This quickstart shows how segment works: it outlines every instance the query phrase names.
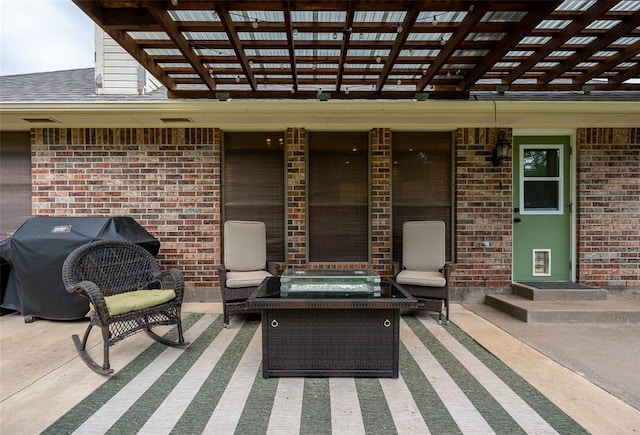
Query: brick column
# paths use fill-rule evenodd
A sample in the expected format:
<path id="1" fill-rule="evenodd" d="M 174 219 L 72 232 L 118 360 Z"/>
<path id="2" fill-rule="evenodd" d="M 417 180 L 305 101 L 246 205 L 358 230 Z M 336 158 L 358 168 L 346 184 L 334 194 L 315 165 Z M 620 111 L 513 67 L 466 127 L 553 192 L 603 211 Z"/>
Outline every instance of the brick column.
<path id="1" fill-rule="evenodd" d="M 372 267 L 383 275 L 392 276 L 391 257 L 392 244 L 391 209 L 391 130 L 387 128 L 376 128 L 371 131 L 371 258 Z"/>
<path id="2" fill-rule="evenodd" d="M 306 176 L 306 132 L 304 128 L 288 128 L 286 133 L 287 159 L 287 223 L 286 258 L 288 266 L 300 266 L 306 263 L 306 234 L 307 230 L 306 221 Z"/>

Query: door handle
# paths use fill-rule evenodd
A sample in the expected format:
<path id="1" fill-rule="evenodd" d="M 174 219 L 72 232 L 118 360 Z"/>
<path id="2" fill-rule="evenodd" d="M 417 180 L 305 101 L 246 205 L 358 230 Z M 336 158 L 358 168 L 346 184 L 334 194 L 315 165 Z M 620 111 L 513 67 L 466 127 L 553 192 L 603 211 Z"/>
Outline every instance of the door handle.
<path id="1" fill-rule="evenodd" d="M 518 223 L 522 221 L 521 218 L 515 218 L 513 219 L 514 223 Z"/>

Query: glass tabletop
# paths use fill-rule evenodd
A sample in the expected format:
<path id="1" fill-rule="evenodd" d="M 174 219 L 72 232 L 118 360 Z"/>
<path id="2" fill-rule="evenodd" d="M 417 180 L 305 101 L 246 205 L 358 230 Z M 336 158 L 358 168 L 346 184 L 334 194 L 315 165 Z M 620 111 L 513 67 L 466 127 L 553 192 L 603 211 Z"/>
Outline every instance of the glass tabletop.
<path id="1" fill-rule="evenodd" d="M 291 280 L 324 279 L 376 279 L 380 280 L 380 276 L 374 269 L 315 269 L 293 268 L 286 268 L 281 277 L 282 280 L 293 279 Z"/>
<path id="2" fill-rule="evenodd" d="M 280 297 L 294 296 L 301 297 L 317 295 L 319 297 L 354 297 L 381 297 L 381 277 L 377 272 L 371 269 L 317 269 L 287 268 L 280 278 Z"/>
<path id="3" fill-rule="evenodd" d="M 291 299 L 335 299 L 339 298 L 348 299 L 360 299 L 364 298 L 375 299 L 381 299 L 412 298 L 396 282 L 389 278 L 384 277 L 379 284 L 378 291 L 374 292 L 353 290 L 345 287 L 328 288 L 324 291 L 319 288 L 310 290 L 286 291 L 282 291 L 281 277 L 271 277 L 265 279 L 252 295 L 251 299 L 278 299 L 282 300 Z"/>

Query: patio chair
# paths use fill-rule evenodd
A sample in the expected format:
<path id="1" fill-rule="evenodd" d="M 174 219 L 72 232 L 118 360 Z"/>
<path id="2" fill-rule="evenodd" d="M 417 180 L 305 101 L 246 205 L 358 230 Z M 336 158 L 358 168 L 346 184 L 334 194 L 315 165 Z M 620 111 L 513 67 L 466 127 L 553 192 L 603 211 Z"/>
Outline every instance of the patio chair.
<path id="1" fill-rule="evenodd" d="M 218 268 L 223 307 L 224 325 L 228 329 L 230 317 L 236 314 L 258 314 L 260 310 L 246 308 L 247 299 L 265 278 L 277 275 L 277 263 L 266 261 L 266 227 L 264 222 L 229 220 L 224 223 L 224 261 L 222 266 Z"/>
<path id="2" fill-rule="evenodd" d="M 404 289 L 418 300 L 418 309 L 439 312 L 439 323 L 442 323 L 443 309 L 446 313 L 446 322 L 449 323 L 449 281 L 451 265 L 445 262 L 445 224 L 441 221 L 408 221 L 403 223 L 403 250 L 402 263 L 394 262 L 394 278 Z"/>
<path id="3" fill-rule="evenodd" d="M 181 272 L 175 269 L 161 271 L 158 263 L 152 254 L 142 247 L 133 243 L 124 241 L 104 240 L 83 245 L 71 252 L 63 263 L 62 274 L 64 284 L 67 291 L 77 293 L 89 300 L 92 311 L 89 324 L 81 342 L 77 334 L 72 336 L 75 345 L 84 362 L 93 370 L 100 374 L 108 375 L 114 372 L 110 367 L 109 354 L 110 346 L 143 329 L 153 339 L 166 345 L 184 348 L 190 344 L 184 340 L 181 319 L 181 306 L 183 297 L 184 283 Z M 103 341 L 103 364 L 98 364 L 87 352 L 87 341 L 91 330 L 95 325 L 101 329 Z M 161 325 L 177 325 L 177 342 L 167 339 L 155 333 L 152 329 Z"/>

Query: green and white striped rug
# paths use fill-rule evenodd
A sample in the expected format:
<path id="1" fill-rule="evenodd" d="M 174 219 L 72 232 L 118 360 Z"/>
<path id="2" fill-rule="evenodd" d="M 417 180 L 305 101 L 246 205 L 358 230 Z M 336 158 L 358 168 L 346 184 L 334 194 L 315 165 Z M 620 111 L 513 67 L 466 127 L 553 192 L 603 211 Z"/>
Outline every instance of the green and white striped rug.
<path id="1" fill-rule="evenodd" d="M 342 378 L 262 378 L 261 361 L 261 331 L 259 321 L 248 320 L 224 330 L 221 314 L 190 314 L 183 319 L 191 345 L 185 350 L 171 348 L 155 343 L 47 429 L 45 434 L 193 434 L 264 434 L 395 434 L 583 434 L 587 432 L 535 389 L 453 324 L 442 326 L 429 316 L 404 315 L 401 322 L 400 374 L 398 379 Z"/>

